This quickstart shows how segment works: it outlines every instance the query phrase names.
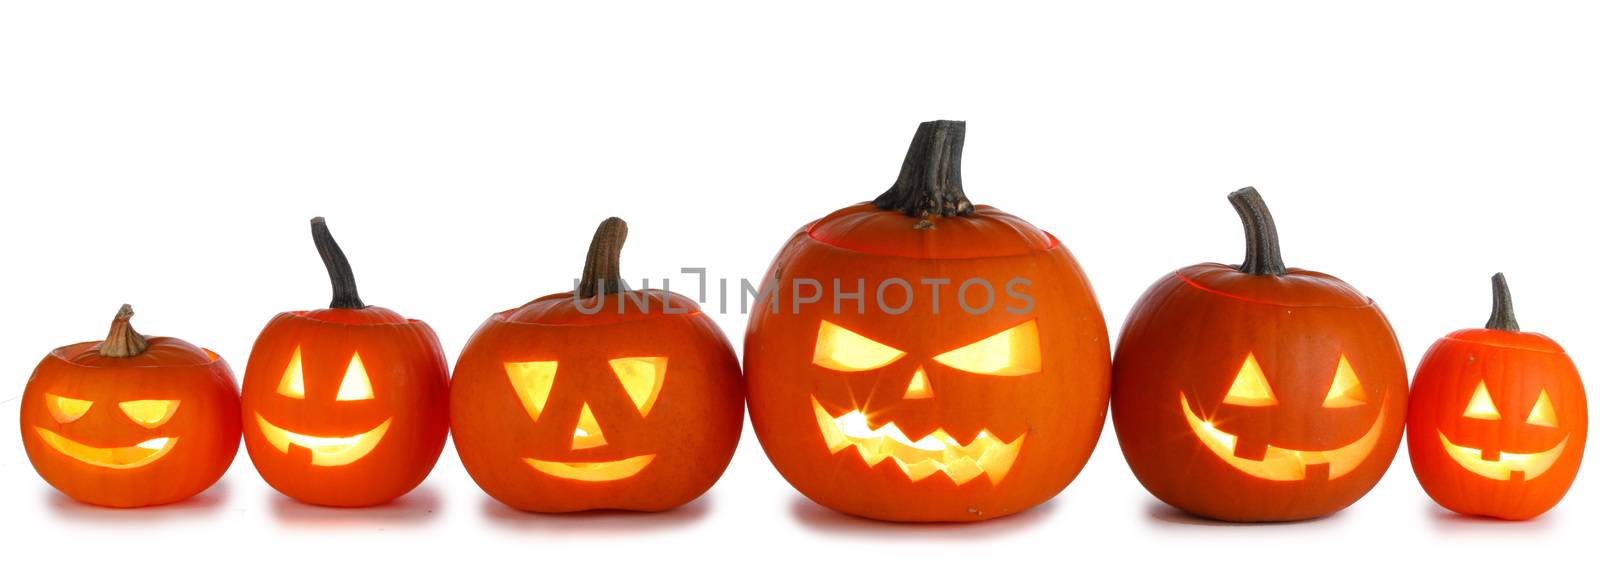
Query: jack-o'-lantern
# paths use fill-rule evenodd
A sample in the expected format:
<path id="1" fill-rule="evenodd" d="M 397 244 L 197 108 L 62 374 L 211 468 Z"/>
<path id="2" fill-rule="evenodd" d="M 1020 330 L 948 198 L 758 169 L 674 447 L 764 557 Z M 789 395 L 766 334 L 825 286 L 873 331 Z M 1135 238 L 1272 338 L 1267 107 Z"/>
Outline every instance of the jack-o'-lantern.
<path id="1" fill-rule="evenodd" d="M 217 354 L 173 337 L 143 337 L 131 327 L 132 308 L 125 304 L 117 314 L 105 341 L 73 344 L 54 350 L 41 361 L 26 386 L 21 405 L 21 435 L 29 459 L 42 478 L 69 497 L 86 503 L 114 507 L 138 507 L 176 502 L 197 494 L 214 484 L 232 463 L 238 448 L 240 428 L 238 390 L 229 366 Z"/>
<path id="2" fill-rule="evenodd" d="M 333 283 L 333 300 L 329 309 L 283 312 L 271 319 L 256 340 L 243 381 L 243 431 L 246 448 L 257 470 L 271 486 L 291 498 L 318 505 L 353 507 L 381 504 L 409 492 L 425 479 L 442 451 L 448 428 L 448 366 L 436 335 L 428 325 L 385 308 L 365 305 L 359 297 L 349 262 L 320 217 L 312 220 L 312 236 Z"/>
<path id="3" fill-rule="evenodd" d="M 1105 325 L 1087 278 L 1065 246 L 1047 232 L 990 206 L 973 206 L 964 193 L 960 170 L 965 122 L 934 121 L 919 126 L 895 184 L 876 200 L 844 208 L 798 230 L 774 259 L 752 311 L 744 349 L 752 425 L 770 461 L 797 490 L 819 504 L 848 514 L 893 521 L 976 521 L 1014 513 L 1046 501 L 1066 487 L 1086 463 L 1103 427 L 1109 388 L 1109 350 Z"/>
<path id="4" fill-rule="evenodd" d="M 686 297 L 661 290 L 628 290 L 620 275 L 620 251 L 628 229 L 622 220 L 610 217 L 596 230 L 577 291 L 545 296 L 513 309 L 494 314 L 472 335 L 459 359 L 452 382 L 450 412 L 454 443 L 464 467 L 482 489 L 500 502 L 523 511 L 566 512 L 599 509 L 662 511 L 690 502 L 710 488 L 723 473 L 735 450 L 743 422 L 743 379 L 731 345 L 714 322 Z"/>
<path id="5" fill-rule="evenodd" d="M 1285 521 L 1311 518 L 1335 512 L 1359 499 L 1380 479 L 1397 451 L 1405 420 L 1406 370 L 1395 336 L 1377 304 L 1346 283 L 1328 274 L 1284 267 L 1273 219 L 1257 191 L 1249 187 L 1228 196 L 1246 226 L 1246 259 L 1238 266 L 1208 263 L 1184 267 L 1156 281 L 1133 307 L 1123 328 L 1113 363 L 1112 417 L 1121 448 L 1136 477 L 1157 499 L 1197 515 L 1231 521 Z"/>
<path id="6" fill-rule="evenodd" d="M 1509 290 L 1501 273 L 1493 276 L 1494 308 L 1486 328 L 1457 330 L 1436 342 L 1422 359 L 1413 382 L 1408 417 L 1408 448 L 1413 469 L 1424 490 L 1440 505 L 1459 513 L 1517 520 L 1534 518 L 1556 505 L 1572 485 L 1583 455 L 1587 429 L 1587 407 L 1584 389 L 1576 367 L 1560 345 L 1542 334 L 1521 331 L 1513 314 Z"/>

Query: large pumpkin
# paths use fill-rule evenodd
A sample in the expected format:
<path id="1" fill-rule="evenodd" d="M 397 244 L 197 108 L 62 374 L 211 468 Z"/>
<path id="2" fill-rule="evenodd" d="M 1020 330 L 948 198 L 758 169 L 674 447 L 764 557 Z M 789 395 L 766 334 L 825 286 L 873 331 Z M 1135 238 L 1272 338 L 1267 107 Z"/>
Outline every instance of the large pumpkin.
<path id="1" fill-rule="evenodd" d="M 360 300 L 349 263 L 320 217 L 312 220 L 313 238 L 332 280 L 334 296 L 330 309 L 279 313 L 256 338 L 243 383 L 244 441 L 255 467 L 271 486 L 288 496 L 307 503 L 332 506 L 368 506 L 383 503 L 405 494 L 425 479 L 442 451 L 448 428 L 448 367 L 437 337 L 428 325 L 385 308 L 366 305 Z"/>
<path id="2" fill-rule="evenodd" d="M 1398 448 L 1405 420 L 1406 370 L 1395 336 L 1377 304 L 1346 283 L 1328 274 L 1284 267 L 1272 218 L 1257 191 L 1247 187 L 1228 196 L 1245 224 L 1247 251 L 1241 266 L 1206 263 L 1182 268 L 1156 281 L 1133 308 L 1123 328 L 1113 365 L 1112 416 L 1124 456 L 1140 482 L 1160 500 L 1194 514 L 1230 521 L 1281 521 L 1311 518 L 1335 512 L 1362 497 L 1383 475 Z"/>
<path id="3" fill-rule="evenodd" d="M 505 504 L 524 511 L 567 512 L 593 509 L 666 510 L 696 499 L 717 481 L 732 458 L 743 425 L 743 379 L 731 345 L 714 322 L 686 297 L 661 290 L 627 290 L 619 273 L 620 251 L 628 229 L 622 219 L 610 218 L 598 227 L 576 292 L 552 294 L 492 316 L 472 335 L 457 363 L 451 391 L 451 423 L 455 445 L 464 467 L 483 490 Z"/>
<path id="4" fill-rule="evenodd" d="M 216 354 L 174 337 L 142 337 L 129 324 L 133 309 L 125 304 L 115 318 L 106 341 L 79 343 L 55 349 L 40 362 L 26 386 L 21 405 L 22 440 L 31 463 L 42 478 L 66 495 L 85 503 L 115 507 L 135 507 L 170 503 L 190 497 L 213 485 L 224 473 L 237 453 L 240 428 L 238 391 L 230 367 Z"/>
<path id="5" fill-rule="evenodd" d="M 1574 481 L 1584 451 L 1587 428 L 1586 397 L 1578 371 L 1560 345 L 1542 334 L 1519 331 L 1503 274 L 1493 276 L 1494 308 L 1486 328 L 1457 330 L 1435 343 L 1423 358 L 1413 381 L 1408 419 L 1408 448 L 1413 469 L 1424 490 L 1440 505 L 1460 513 L 1520 520 L 1539 516 L 1560 501 Z"/>
<path id="6" fill-rule="evenodd" d="M 782 248 L 767 273 L 745 337 L 745 357 L 752 424 L 769 459 L 792 485 L 816 503 L 847 513 L 894 521 L 973 521 L 1008 515 L 1046 501 L 1067 486 L 1085 464 L 1103 427 L 1108 391 L 1108 344 L 1104 321 L 1085 275 L 1066 248 L 1050 234 L 1021 219 L 991 207 L 971 205 L 963 191 L 960 168 L 965 122 L 935 121 L 919 126 L 895 185 L 876 200 L 844 208 L 802 228 Z"/>

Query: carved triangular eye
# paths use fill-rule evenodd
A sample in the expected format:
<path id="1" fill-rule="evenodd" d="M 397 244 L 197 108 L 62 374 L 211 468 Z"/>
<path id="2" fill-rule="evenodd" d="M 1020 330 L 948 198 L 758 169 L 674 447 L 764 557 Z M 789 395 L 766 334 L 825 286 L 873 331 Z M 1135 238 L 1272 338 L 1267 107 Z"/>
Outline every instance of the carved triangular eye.
<path id="1" fill-rule="evenodd" d="M 341 401 L 366 400 L 374 398 L 372 386 L 361 359 L 360 355 L 356 352 L 350 361 L 335 399 Z"/>
<path id="2" fill-rule="evenodd" d="M 82 417 L 93 407 L 93 401 L 76 399 L 51 394 L 47 394 L 45 400 L 47 410 L 56 421 L 63 424 L 72 422 Z"/>
<path id="3" fill-rule="evenodd" d="M 1501 417 L 1488 392 L 1485 383 L 1480 381 L 1463 414 L 1464 417 L 1486 420 L 1499 420 Z"/>
<path id="4" fill-rule="evenodd" d="M 660 393 L 666 372 L 668 359 L 664 357 L 628 357 L 609 360 L 609 364 L 620 381 L 631 400 L 643 416 L 648 416 Z"/>
<path id="5" fill-rule="evenodd" d="M 301 399 L 305 398 L 305 391 L 301 350 L 297 346 L 277 388 L 277 393 L 292 398 Z"/>
<path id="6" fill-rule="evenodd" d="M 1031 320 L 980 340 L 933 357 L 935 361 L 950 367 L 970 373 L 1003 376 L 1021 376 L 1041 371 L 1041 363 L 1037 322 Z"/>
<path id="7" fill-rule="evenodd" d="M 518 398 L 531 418 L 537 421 L 549 397 L 558 365 L 557 361 L 534 361 L 530 362 L 506 362 L 504 366 L 508 377 Z"/>
<path id="8" fill-rule="evenodd" d="M 1223 403 L 1244 406 L 1270 406 L 1278 404 L 1273 391 L 1253 353 L 1249 353 L 1242 365 L 1224 399 Z"/>
<path id="9" fill-rule="evenodd" d="M 1527 424 L 1554 428 L 1558 425 L 1556 415 L 1553 406 L 1546 390 L 1541 390 L 1540 394 L 1536 403 L 1526 420 Z"/>
<path id="10" fill-rule="evenodd" d="M 819 327 L 814 354 L 813 363 L 827 369 L 850 372 L 870 370 L 883 367 L 905 355 L 903 351 L 895 349 L 827 321 L 822 321 Z"/>
<path id="11" fill-rule="evenodd" d="M 1328 393 L 1323 403 L 1323 407 L 1334 408 L 1345 408 L 1363 405 L 1368 402 L 1366 394 L 1357 376 L 1345 356 L 1341 354 L 1333 381 Z"/>

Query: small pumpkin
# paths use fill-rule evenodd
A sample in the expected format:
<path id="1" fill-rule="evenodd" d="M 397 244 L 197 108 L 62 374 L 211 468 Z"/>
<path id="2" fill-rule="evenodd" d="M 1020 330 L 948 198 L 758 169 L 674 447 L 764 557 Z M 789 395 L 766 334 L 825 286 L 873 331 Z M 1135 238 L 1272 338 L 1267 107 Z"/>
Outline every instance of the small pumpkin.
<path id="1" fill-rule="evenodd" d="M 1246 258 L 1241 265 L 1206 263 L 1185 267 L 1161 278 L 1136 302 L 1125 323 L 1113 363 L 1112 418 L 1126 460 L 1141 483 L 1160 500 L 1194 514 L 1229 521 L 1282 521 L 1312 518 L 1332 513 L 1361 498 L 1384 474 L 1398 448 L 1405 423 L 1406 370 L 1399 346 L 1386 318 L 1373 301 L 1348 284 L 1328 274 L 1284 267 L 1273 218 L 1256 189 L 1247 187 L 1228 196 L 1246 227 Z"/>
<path id="2" fill-rule="evenodd" d="M 1087 278 L 1066 247 L 1053 236 L 1018 217 L 967 200 L 959 171 L 966 125 L 958 121 L 932 121 L 919 125 L 894 186 L 873 201 L 843 208 L 798 230 L 780 251 L 764 277 L 759 303 L 752 308 L 744 348 L 752 425 L 769 459 L 789 483 L 814 502 L 844 513 L 891 521 L 977 521 L 1015 513 L 1046 501 L 1066 487 L 1084 466 L 1103 428 L 1109 387 L 1109 351 L 1105 323 Z"/>
<path id="3" fill-rule="evenodd" d="M 1513 312 L 1510 293 L 1503 274 L 1493 276 L 1493 311 L 1485 328 L 1456 330 L 1433 344 L 1420 363 L 1413 381 L 1408 416 L 1408 446 L 1413 470 L 1428 495 L 1443 507 L 1459 513 L 1513 520 L 1531 519 L 1553 508 L 1571 487 L 1583 456 L 1587 429 L 1587 404 L 1582 382 L 1575 365 L 1559 344 L 1542 334 L 1520 331 Z"/>
<path id="4" fill-rule="evenodd" d="M 451 389 L 451 425 L 456 449 L 468 473 L 485 492 L 504 504 L 524 511 L 565 512 L 599 509 L 662 511 L 688 503 L 713 486 L 730 462 L 742 429 L 744 383 L 737 358 L 719 327 L 687 297 L 661 290 L 628 290 L 620 276 L 620 251 L 628 229 L 621 219 L 609 218 L 596 230 L 577 291 L 549 295 L 491 316 L 470 338 L 458 360 Z"/>
<path id="5" fill-rule="evenodd" d="M 425 323 L 361 301 L 350 264 L 320 216 L 311 221 L 313 239 L 332 281 L 333 301 L 328 309 L 284 312 L 271 319 L 256 340 L 245 373 L 243 389 L 244 440 L 253 465 L 271 486 L 291 498 L 318 505 L 353 507 L 377 505 L 399 497 L 419 485 L 430 472 L 443 449 L 448 429 L 448 365 L 434 331 Z"/>
<path id="6" fill-rule="evenodd" d="M 61 492 L 83 503 L 122 508 L 167 504 L 192 497 L 216 483 L 232 462 L 238 449 L 240 428 L 238 389 L 229 366 L 218 355 L 177 338 L 140 336 L 131 326 L 132 308 L 124 304 L 117 314 L 105 341 L 79 343 L 55 349 L 39 363 L 25 389 L 21 405 L 22 439 L 30 462 L 41 477 Z"/>

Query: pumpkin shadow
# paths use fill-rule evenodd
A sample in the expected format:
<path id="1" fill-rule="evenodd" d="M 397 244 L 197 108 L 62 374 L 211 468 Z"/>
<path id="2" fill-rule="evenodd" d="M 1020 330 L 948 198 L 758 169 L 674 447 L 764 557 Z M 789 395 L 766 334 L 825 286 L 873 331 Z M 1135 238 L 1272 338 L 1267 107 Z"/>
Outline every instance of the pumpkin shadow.
<path id="1" fill-rule="evenodd" d="M 127 525 L 137 527 L 145 527 L 152 523 L 202 518 L 216 513 L 221 510 L 228 494 L 229 484 L 223 479 L 206 490 L 190 498 L 170 504 L 135 508 L 114 508 L 98 506 L 79 502 L 49 487 L 44 487 L 45 505 L 56 518 L 68 521 L 104 526 Z"/>
<path id="2" fill-rule="evenodd" d="M 358 508 L 329 507 L 307 504 L 273 492 L 270 512 L 275 520 L 281 524 L 300 527 L 388 527 L 421 525 L 435 520 L 440 514 L 441 498 L 433 488 L 424 485 L 397 499 L 377 506 Z"/>
<path id="3" fill-rule="evenodd" d="M 978 522 L 891 522 L 874 520 L 843 513 L 821 506 L 802 496 L 797 495 L 791 500 L 790 509 L 791 516 L 806 529 L 829 536 L 848 536 L 862 539 L 883 540 L 929 539 L 968 540 L 975 538 L 998 538 L 1027 532 L 1046 520 L 1061 501 L 1053 500 L 1015 514 Z"/>
<path id="4" fill-rule="evenodd" d="M 1433 529 L 1445 535 L 1472 537 L 1480 535 L 1486 536 L 1516 535 L 1520 534 L 1533 535 L 1542 534 L 1554 528 L 1554 510 L 1532 519 L 1519 521 L 1513 520 L 1505 520 L 1491 517 L 1459 514 L 1429 502 L 1424 510 Z"/>
<path id="5" fill-rule="evenodd" d="M 620 510 L 595 510 L 567 513 L 548 513 L 526 512 L 510 507 L 486 496 L 481 500 L 481 511 L 491 524 L 511 531 L 568 535 L 626 535 L 682 529 L 701 521 L 710 513 L 711 495 L 707 494 L 683 506 L 662 512 L 644 512 Z"/>
<path id="6" fill-rule="evenodd" d="M 1218 527 L 1263 527 L 1268 528 L 1320 523 L 1338 519 L 1340 512 L 1314 518 L 1293 521 L 1241 522 L 1224 521 L 1189 513 L 1158 501 L 1150 501 L 1147 507 L 1146 516 L 1149 520 L 1166 524 L 1185 526 Z"/>

